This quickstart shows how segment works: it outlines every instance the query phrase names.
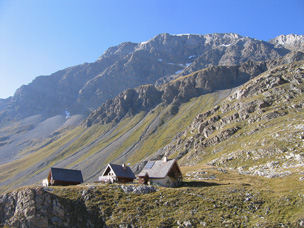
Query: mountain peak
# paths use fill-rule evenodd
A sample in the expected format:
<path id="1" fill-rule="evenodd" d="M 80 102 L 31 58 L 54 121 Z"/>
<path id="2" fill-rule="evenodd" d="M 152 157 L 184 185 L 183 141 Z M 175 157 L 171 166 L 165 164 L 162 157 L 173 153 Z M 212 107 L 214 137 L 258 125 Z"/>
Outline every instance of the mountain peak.
<path id="1" fill-rule="evenodd" d="M 269 42 L 273 44 L 277 47 L 282 47 L 286 48 L 290 50 L 297 51 L 304 51 L 304 35 L 290 34 L 286 35 L 280 35 L 269 41 Z"/>
<path id="2" fill-rule="evenodd" d="M 134 51 L 134 49 L 137 45 L 137 43 L 129 42 L 124 42 L 120 44 L 119 45 L 113 46 L 107 49 L 102 56 L 99 57 L 98 60 L 99 61 L 107 57 L 113 56 L 117 56 L 117 57 L 125 55 L 133 51 Z"/>

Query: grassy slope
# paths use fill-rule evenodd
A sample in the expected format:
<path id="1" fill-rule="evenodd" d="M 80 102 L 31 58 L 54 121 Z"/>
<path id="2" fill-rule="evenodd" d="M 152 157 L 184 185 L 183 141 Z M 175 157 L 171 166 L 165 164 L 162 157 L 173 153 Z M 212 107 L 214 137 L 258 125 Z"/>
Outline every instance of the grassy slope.
<path id="1" fill-rule="evenodd" d="M 183 167 L 184 176 L 189 176 L 182 187 L 174 189 L 170 188 L 159 188 L 157 192 L 143 195 L 136 195 L 132 193 L 127 194 L 122 192 L 119 185 L 90 185 L 90 196 L 85 202 L 86 206 L 92 210 L 97 210 L 99 215 L 103 217 L 109 226 L 117 226 L 120 224 L 133 224 L 136 226 L 151 227 L 168 226 L 177 226 L 178 222 L 182 224 L 189 220 L 193 226 L 221 227 L 226 225 L 230 227 L 236 226 L 239 227 L 249 226 L 276 227 L 280 224 L 284 224 L 293 227 L 297 225 L 299 219 L 303 219 L 304 209 L 304 182 L 294 185 L 294 180 L 298 178 L 296 175 L 288 177 L 273 179 L 269 179 L 261 177 L 244 176 L 228 170 L 224 171 L 213 167 L 202 166 L 198 165 L 193 167 Z M 77 187 L 53 187 L 53 193 L 61 197 L 76 200 L 81 198 L 82 190 L 89 188 L 85 186 L 79 186 Z M 214 176 L 215 180 L 193 181 L 193 171 L 198 172 L 205 172 L 202 177 Z"/>

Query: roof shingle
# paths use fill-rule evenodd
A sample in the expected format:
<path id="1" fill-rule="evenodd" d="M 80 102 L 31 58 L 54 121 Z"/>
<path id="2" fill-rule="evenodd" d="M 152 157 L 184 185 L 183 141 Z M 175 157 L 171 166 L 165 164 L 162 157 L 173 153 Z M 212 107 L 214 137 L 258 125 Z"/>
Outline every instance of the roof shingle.
<path id="1" fill-rule="evenodd" d="M 55 180 L 59 181 L 76 182 L 82 183 L 83 181 L 83 179 L 82 174 L 80 170 L 66 169 L 60 168 L 56 168 L 52 167 L 51 170 L 52 178 Z"/>

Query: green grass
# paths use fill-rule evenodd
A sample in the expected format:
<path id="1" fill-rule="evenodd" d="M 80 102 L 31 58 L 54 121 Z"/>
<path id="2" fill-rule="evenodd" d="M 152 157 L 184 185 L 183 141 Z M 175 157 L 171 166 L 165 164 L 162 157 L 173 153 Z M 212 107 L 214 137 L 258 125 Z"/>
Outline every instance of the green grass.
<path id="1" fill-rule="evenodd" d="M 108 145 L 124 135 L 126 133 L 132 129 L 137 124 L 142 120 L 145 114 L 146 113 L 142 112 L 133 117 L 134 118 L 128 117 L 119 122 L 119 123 L 116 127 L 115 125 L 115 129 L 112 133 L 105 137 L 103 137 L 91 148 L 89 152 L 80 157 L 78 160 L 73 163 L 73 165 L 78 163 L 91 156 L 97 153 Z M 115 153 L 114 150 L 113 153 Z"/>
<path id="2" fill-rule="evenodd" d="M 117 227 L 121 224 L 131 224 L 135 226 L 152 227 L 174 227 L 181 223 L 188 221 L 195 227 L 199 227 L 204 224 L 208 227 L 221 227 L 225 226 L 232 227 L 255 227 L 259 226 L 266 227 L 276 227 L 280 224 L 284 224 L 294 228 L 298 224 L 299 219 L 303 218 L 304 202 L 304 182 L 297 182 L 297 176 L 294 176 L 282 178 L 270 179 L 240 175 L 232 171 L 225 173 L 219 171 L 214 167 L 198 165 L 190 167 L 181 167 L 184 174 L 196 171 L 205 171 L 209 175 L 215 175 L 217 180 L 207 181 L 201 181 L 197 180 L 192 177 L 186 178 L 184 185 L 178 188 L 165 188 L 159 187 L 157 192 L 148 194 L 138 195 L 131 193 L 124 193 L 117 184 L 110 185 L 96 184 L 90 187 L 89 199 L 85 201 L 86 207 L 90 210 L 94 210 L 98 215 L 103 217 L 108 227 L 109 226 Z M 52 193 L 59 196 L 64 199 L 68 199 L 77 202 L 81 197 L 83 190 L 89 188 L 85 186 L 75 186 L 73 187 L 53 187 Z"/>
<path id="3" fill-rule="evenodd" d="M 131 136 L 126 139 L 120 147 L 107 158 L 106 163 L 108 163 L 116 158 L 117 158 L 127 151 L 130 147 L 138 142 L 144 134 L 147 129 L 151 123 L 157 116 L 159 113 L 160 112 L 156 110 L 152 113 L 150 113 L 142 119 L 142 123 L 141 124 L 131 135 Z"/>
<path id="4" fill-rule="evenodd" d="M 217 99 L 217 95 L 213 93 L 212 94 L 204 95 L 197 98 L 194 98 L 180 106 L 179 111 L 176 115 L 173 116 L 169 114 L 170 107 L 168 107 L 162 111 L 159 115 L 162 123 L 157 129 L 157 131 L 147 137 L 144 141 L 138 152 L 129 158 L 128 162 L 133 164 L 150 155 L 157 151 L 161 148 L 170 143 L 172 139 L 176 136 L 176 134 L 184 130 L 192 121 L 196 115 L 212 107 L 214 103 Z"/>

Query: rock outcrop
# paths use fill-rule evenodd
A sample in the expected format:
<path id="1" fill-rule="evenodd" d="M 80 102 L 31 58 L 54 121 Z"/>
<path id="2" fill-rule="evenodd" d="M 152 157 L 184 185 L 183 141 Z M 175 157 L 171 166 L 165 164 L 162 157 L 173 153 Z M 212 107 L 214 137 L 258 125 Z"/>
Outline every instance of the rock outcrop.
<path id="1" fill-rule="evenodd" d="M 304 52 L 298 51 L 293 51 L 282 57 L 280 57 L 276 59 L 267 61 L 267 68 L 270 69 L 279 66 L 279 65 L 288 64 L 298 61 L 304 60 Z"/>
<path id="2" fill-rule="evenodd" d="M 162 92 L 158 90 L 152 85 L 148 85 L 133 89 L 128 89 L 120 94 L 116 97 L 114 99 L 110 99 L 99 108 L 91 113 L 85 122 L 85 126 L 89 127 L 93 124 L 97 123 L 101 123 L 103 124 L 108 123 L 112 121 L 115 122 L 119 122 L 122 118 L 128 114 L 130 115 L 134 115 L 141 111 L 147 111 L 151 109 L 161 102 Z"/>
<path id="3" fill-rule="evenodd" d="M 52 189 L 37 187 L 32 187 L 30 188 L 26 187 L 0 196 L 0 226 L 19 227 L 39 228 L 54 227 L 105 227 L 104 221 L 92 211 L 87 210 L 84 201 L 74 201 L 59 197 L 59 196 L 52 194 Z"/>
<path id="4" fill-rule="evenodd" d="M 142 194 L 146 194 L 156 192 L 157 190 L 157 188 L 153 186 L 141 185 L 122 185 L 120 186 L 122 190 L 126 193 Z"/>

